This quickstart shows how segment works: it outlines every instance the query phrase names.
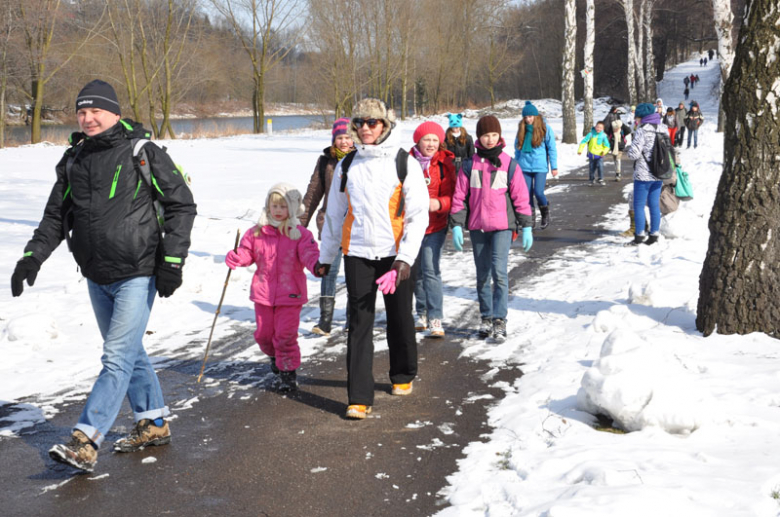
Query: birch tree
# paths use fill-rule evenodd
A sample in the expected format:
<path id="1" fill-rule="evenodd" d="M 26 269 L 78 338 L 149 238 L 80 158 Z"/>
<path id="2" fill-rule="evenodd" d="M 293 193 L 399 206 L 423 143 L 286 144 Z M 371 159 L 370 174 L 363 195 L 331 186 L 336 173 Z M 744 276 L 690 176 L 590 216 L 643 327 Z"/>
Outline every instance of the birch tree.
<path id="1" fill-rule="evenodd" d="M 626 19 L 627 31 L 627 48 L 628 52 L 627 67 L 627 81 L 629 93 L 629 100 L 631 105 L 635 105 L 638 103 L 637 96 L 636 71 L 637 51 L 634 30 L 634 4 L 633 0 L 623 0 L 623 5 Z"/>
<path id="2" fill-rule="evenodd" d="M 0 148 L 5 147 L 5 130 L 7 110 L 7 104 L 6 99 L 8 83 L 9 70 L 8 47 L 9 47 L 14 26 L 14 22 L 12 6 L 8 0 L 5 0 L 0 3 Z"/>
<path id="3" fill-rule="evenodd" d="M 776 0 L 750 0 L 746 8 L 746 19 L 741 28 L 732 69 L 722 99 L 728 119 L 724 136 L 724 166 L 709 222 L 709 246 L 700 277 L 696 326 L 706 337 L 715 331 L 720 334 L 762 332 L 780 339 L 780 188 L 780 73 L 777 58 L 780 53 L 780 39 L 777 34 L 780 18 Z"/>
<path id="4" fill-rule="evenodd" d="M 715 28 L 718 38 L 718 58 L 721 78 L 720 91 L 723 92 L 723 86 L 726 82 L 729 76 L 734 56 L 734 50 L 732 34 L 733 30 L 733 17 L 729 0 L 712 0 Z M 722 103 L 719 111 L 717 132 L 723 132 L 726 118 L 723 108 L 724 104 Z"/>
<path id="5" fill-rule="evenodd" d="M 645 82 L 645 90 L 648 101 L 656 99 L 656 80 L 655 61 L 653 45 L 653 30 L 652 26 L 653 18 L 653 9 L 655 0 L 644 0 L 644 16 L 642 21 L 642 25 L 646 47 L 644 56 L 645 62 L 644 78 Z"/>
<path id="6" fill-rule="evenodd" d="M 639 4 L 639 13 L 637 17 L 632 19 L 632 23 L 636 23 L 635 33 L 637 37 L 635 59 L 635 69 L 638 77 L 637 82 L 639 102 L 642 102 L 650 100 L 647 94 L 645 72 L 645 64 L 646 54 L 644 46 L 645 38 L 644 39 L 643 21 L 645 16 L 646 4 L 646 0 L 638 0 Z"/>
<path id="7" fill-rule="evenodd" d="M 562 142 L 572 144 L 577 142 L 574 83 L 575 79 L 576 33 L 576 0 L 565 0 L 565 11 L 564 28 L 565 26 L 562 79 L 562 101 L 563 121 Z"/>
<path id="8" fill-rule="evenodd" d="M 586 37 L 584 47 L 584 69 L 583 73 L 584 83 L 584 114 L 583 135 L 587 133 L 594 124 L 593 109 L 593 81 L 594 63 L 593 54 L 595 43 L 595 0 L 586 0 Z"/>

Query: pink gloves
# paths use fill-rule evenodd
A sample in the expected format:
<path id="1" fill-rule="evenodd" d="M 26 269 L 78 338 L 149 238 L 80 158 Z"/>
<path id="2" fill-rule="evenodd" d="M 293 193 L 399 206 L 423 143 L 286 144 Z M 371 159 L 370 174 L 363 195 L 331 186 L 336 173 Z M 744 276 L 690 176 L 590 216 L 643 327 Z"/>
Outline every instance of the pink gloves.
<path id="1" fill-rule="evenodd" d="M 376 280 L 376 282 L 383 294 L 393 294 L 396 289 L 396 284 L 398 273 L 396 269 L 392 269 L 386 273 Z"/>
<path id="2" fill-rule="evenodd" d="M 227 253 L 225 261 L 226 264 L 231 270 L 235 270 L 235 268 L 240 266 L 239 256 L 236 251 L 232 250 Z"/>

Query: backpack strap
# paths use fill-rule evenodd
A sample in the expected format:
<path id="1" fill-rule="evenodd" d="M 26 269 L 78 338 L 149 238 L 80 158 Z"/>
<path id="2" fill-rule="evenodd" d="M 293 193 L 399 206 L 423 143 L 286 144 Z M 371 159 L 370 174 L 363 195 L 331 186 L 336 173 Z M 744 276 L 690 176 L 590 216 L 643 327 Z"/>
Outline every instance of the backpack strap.
<path id="1" fill-rule="evenodd" d="M 151 141 L 147 139 L 134 138 L 130 140 L 133 150 L 132 154 L 134 166 L 141 178 L 150 189 L 153 205 L 159 228 L 161 232 L 164 226 L 164 211 L 162 206 L 159 202 L 155 191 L 159 192 L 160 197 L 164 195 L 158 185 L 151 172 L 147 154 L 145 150 L 145 145 Z"/>
<path id="2" fill-rule="evenodd" d="M 341 164 L 342 173 L 339 192 L 340 191 L 341 193 L 345 192 L 347 181 L 347 173 L 350 166 L 357 152 L 358 151 L 354 150 L 349 153 L 342 159 Z"/>
<path id="3" fill-rule="evenodd" d="M 326 180 L 326 175 L 327 167 L 329 160 L 324 154 L 320 158 L 318 165 L 318 171 L 321 184 L 323 189 L 325 188 Z"/>
<path id="4" fill-rule="evenodd" d="M 399 149 L 396 158 L 396 169 L 398 178 L 402 186 L 403 185 L 408 172 L 407 168 L 409 155 L 404 149 Z M 405 201 L 402 193 L 396 213 L 396 217 L 400 217 L 404 209 Z"/>

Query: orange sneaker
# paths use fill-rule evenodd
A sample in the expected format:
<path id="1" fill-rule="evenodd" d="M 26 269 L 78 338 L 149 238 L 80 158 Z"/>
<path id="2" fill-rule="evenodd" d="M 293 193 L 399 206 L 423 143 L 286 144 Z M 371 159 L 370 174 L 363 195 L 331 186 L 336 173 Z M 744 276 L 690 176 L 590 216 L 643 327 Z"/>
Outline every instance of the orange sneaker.
<path id="1" fill-rule="evenodd" d="M 353 404 L 348 406 L 346 413 L 346 418 L 355 419 L 365 419 L 369 413 L 370 414 L 372 409 L 371 406 Z"/>
<path id="2" fill-rule="evenodd" d="M 413 389 L 412 382 L 404 384 L 392 384 L 392 395 L 400 395 L 402 396 L 411 394 Z"/>

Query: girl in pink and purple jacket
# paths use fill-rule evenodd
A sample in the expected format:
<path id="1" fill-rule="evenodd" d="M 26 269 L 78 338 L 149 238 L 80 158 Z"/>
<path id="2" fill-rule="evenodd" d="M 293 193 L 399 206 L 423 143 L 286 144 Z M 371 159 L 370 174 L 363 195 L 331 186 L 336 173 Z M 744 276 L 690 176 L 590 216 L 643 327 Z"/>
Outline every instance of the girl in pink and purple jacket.
<path id="1" fill-rule="evenodd" d="M 297 340 L 301 309 L 307 301 L 307 282 L 304 267 L 319 277 L 319 250 L 311 232 L 299 224 L 299 218 L 303 213 L 302 195 L 291 184 L 279 183 L 271 188 L 267 196 L 265 206 L 257 224 L 245 233 L 237 250 L 228 252 L 225 262 L 230 269 L 257 264 L 257 269 L 252 279 L 250 297 L 255 304 L 257 329 L 254 336 L 262 351 L 270 357 L 272 371 L 277 374 L 276 385 L 281 392 L 297 390 L 296 371 L 300 365 L 301 355 Z"/>
<path id="2" fill-rule="evenodd" d="M 505 143 L 501 135 L 501 125 L 496 117 L 489 115 L 478 120 L 476 151 L 471 163 L 465 162 L 457 177 L 450 215 L 454 247 L 462 252 L 463 240 L 463 226 L 468 226 L 477 273 L 477 291 L 482 321 L 479 331 L 480 337 L 489 338 L 495 342 L 503 342 L 506 338 L 506 325 L 508 298 L 508 259 L 509 249 L 516 233 L 522 231 L 522 244 L 525 251 L 529 251 L 533 243 L 531 210 L 527 187 L 522 171 L 513 158 L 503 151 Z"/>

